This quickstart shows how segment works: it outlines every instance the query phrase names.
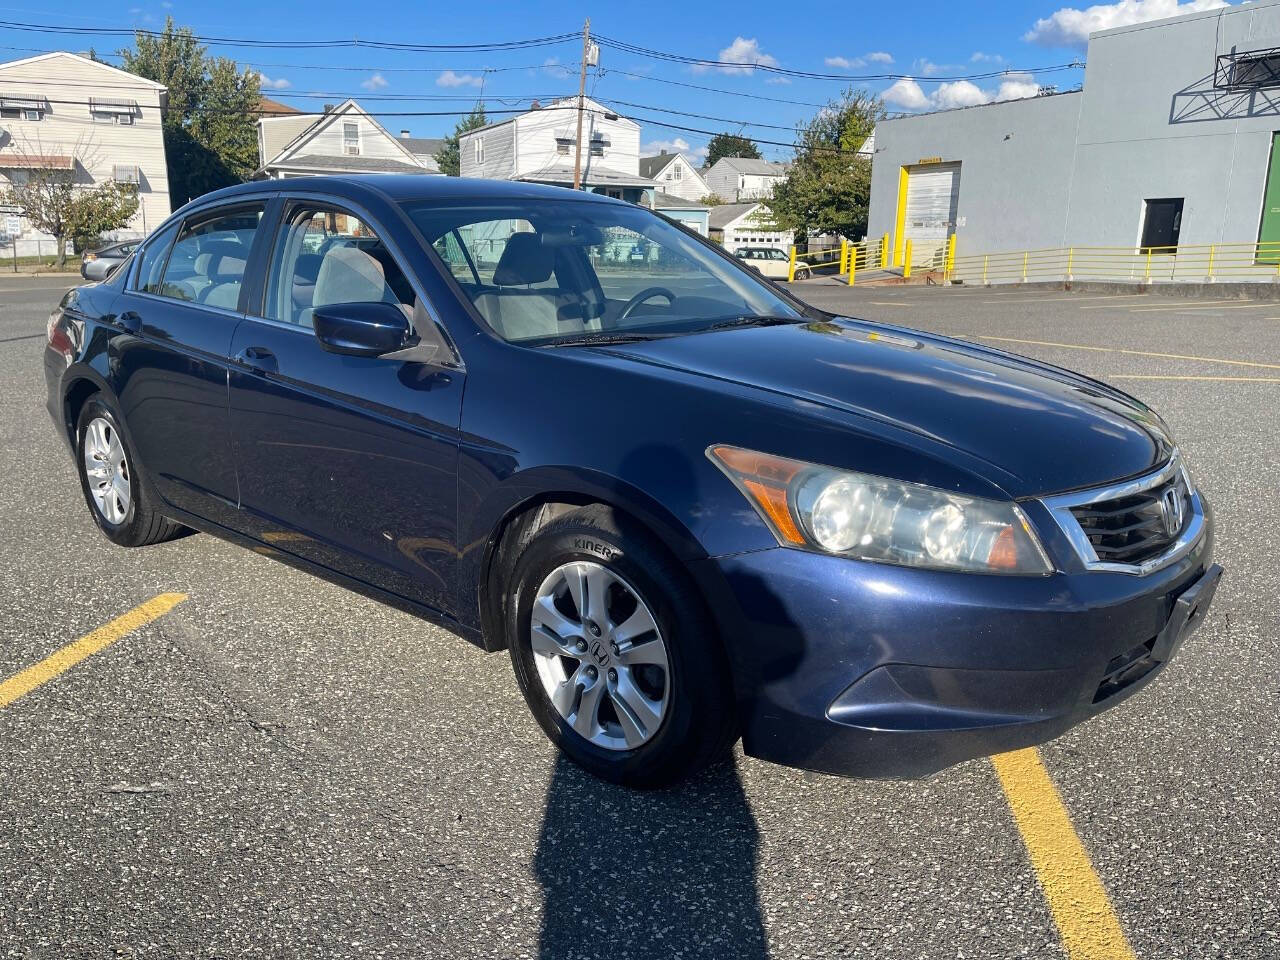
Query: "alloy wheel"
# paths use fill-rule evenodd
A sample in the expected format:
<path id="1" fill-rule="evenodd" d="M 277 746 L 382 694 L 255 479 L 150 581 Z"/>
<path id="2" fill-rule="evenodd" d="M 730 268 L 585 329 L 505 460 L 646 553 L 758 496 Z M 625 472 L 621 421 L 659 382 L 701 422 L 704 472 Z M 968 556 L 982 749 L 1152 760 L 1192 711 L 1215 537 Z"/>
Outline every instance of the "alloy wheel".
<path id="1" fill-rule="evenodd" d="M 540 683 L 557 712 L 582 738 L 609 750 L 632 750 L 648 742 L 656 734 L 667 711 L 670 687 L 668 650 L 653 613 L 638 591 L 610 569 L 591 561 L 573 561 L 555 568 L 544 580 L 534 599 L 530 628 L 532 649 Z"/>
<path id="2" fill-rule="evenodd" d="M 86 427 L 83 448 L 84 467 L 91 496 L 98 511 L 110 524 L 120 525 L 128 514 L 131 501 L 131 477 L 122 442 L 112 423 L 105 418 L 96 417 Z"/>

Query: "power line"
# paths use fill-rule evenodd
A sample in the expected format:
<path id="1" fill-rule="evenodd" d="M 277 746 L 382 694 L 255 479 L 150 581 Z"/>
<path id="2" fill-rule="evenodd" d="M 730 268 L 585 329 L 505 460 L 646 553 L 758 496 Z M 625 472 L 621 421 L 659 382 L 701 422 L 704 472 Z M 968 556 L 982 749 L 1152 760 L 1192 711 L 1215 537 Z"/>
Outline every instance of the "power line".
<path id="1" fill-rule="evenodd" d="M 644 80 L 708 92 L 762 101 L 810 107 L 823 107 L 828 105 L 823 102 L 796 100 L 743 92 L 673 80 L 665 78 L 611 68 L 599 68 L 602 75 L 616 74 L 635 79 Z"/>
<path id="2" fill-rule="evenodd" d="M 192 39 L 204 45 L 278 49 L 327 49 L 345 47 L 356 47 L 417 52 L 454 53 L 496 52 L 556 45 L 578 38 L 576 33 L 563 34 L 517 40 L 475 44 L 426 44 L 401 41 L 387 41 L 352 39 L 289 41 L 214 36 L 192 35 Z M 158 39 L 166 35 L 162 32 L 143 28 L 101 27 L 85 27 L 0 20 L 0 28 L 18 31 L 73 36 L 145 36 Z"/>
<path id="3" fill-rule="evenodd" d="M 603 36 L 597 34 L 596 39 L 600 45 L 631 54 L 665 61 L 740 72 L 759 70 L 777 75 L 808 79 L 850 82 L 858 82 L 911 79 L 921 82 L 935 83 L 998 78 L 1012 74 L 1032 74 L 1049 73 L 1084 67 L 1080 61 L 1035 68 L 1009 68 L 972 74 L 944 76 L 940 75 L 924 77 L 911 74 L 889 73 L 856 75 L 805 71 L 759 62 L 724 61 L 691 56 L 658 50 Z"/>

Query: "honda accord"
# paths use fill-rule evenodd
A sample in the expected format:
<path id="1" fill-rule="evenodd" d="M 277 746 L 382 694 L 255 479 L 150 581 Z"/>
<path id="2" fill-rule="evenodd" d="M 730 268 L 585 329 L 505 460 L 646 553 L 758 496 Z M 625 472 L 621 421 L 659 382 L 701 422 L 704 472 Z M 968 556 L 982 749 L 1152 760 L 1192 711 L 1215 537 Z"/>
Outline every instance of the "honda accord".
<path id="1" fill-rule="evenodd" d="M 441 625 L 490 651 L 506 649 L 535 720 L 567 755 L 598 776 L 640 788 L 672 783 L 723 757 L 740 736 L 747 755 L 810 769 L 863 777 L 920 777 L 965 759 L 1046 741 L 1147 686 L 1203 618 L 1218 581 L 1210 512 L 1164 421 L 1147 406 L 1100 381 L 945 336 L 837 316 L 808 306 L 700 236 L 639 206 L 564 188 L 450 178 L 378 176 L 261 181 L 211 193 L 176 212 L 108 280 L 69 291 L 50 318 L 45 359 L 49 412 L 73 455 L 90 517 L 120 547 L 151 545 L 191 528 L 224 537 Z"/>

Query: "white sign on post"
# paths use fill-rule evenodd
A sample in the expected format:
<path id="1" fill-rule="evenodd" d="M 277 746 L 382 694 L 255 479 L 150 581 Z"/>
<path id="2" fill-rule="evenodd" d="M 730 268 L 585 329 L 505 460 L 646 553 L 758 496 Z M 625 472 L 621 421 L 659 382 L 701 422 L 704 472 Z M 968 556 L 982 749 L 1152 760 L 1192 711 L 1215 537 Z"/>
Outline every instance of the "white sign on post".
<path id="1" fill-rule="evenodd" d="M 10 215 L 5 218 L 4 231 L 8 236 L 13 237 L 20 236 L 22 232 L 21 227 L 21 222 L 19 217 Z"/>

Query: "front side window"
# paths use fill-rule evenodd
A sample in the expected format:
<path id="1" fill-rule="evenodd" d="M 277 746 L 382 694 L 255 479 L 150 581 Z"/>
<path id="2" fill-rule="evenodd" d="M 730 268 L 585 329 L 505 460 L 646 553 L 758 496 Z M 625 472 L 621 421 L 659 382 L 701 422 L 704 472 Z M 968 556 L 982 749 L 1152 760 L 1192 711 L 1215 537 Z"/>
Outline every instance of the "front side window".
<path id="1" fill-rule="evenodd" d="M 692 333 L 736 318 L 761 316 L 802 319 L 798 308 L 758 277 L 643 207 L 578 200 L 534 200 L 487 205 L 455 206 L 414 202 L 405 204 L 407 213 L 439 254 L 478 314 L 497 334 L 510 341 L 544 344 L 570 341 L 588 334 L 653 335 Z"/>
<path id="2" fill-rule="evenodd" d="M 160 289 L 151 291 L 163 296 L 232 311 L 238 307 L 244 275 L 254 237 L 264 212 L 263 205 L 255 204 L 230 211 L 187 221 L 177 239 L 166 264 Z"/>
<path id="3" fill-rule="evenodd" d="M 315 308 L 347 303 L 384 302 L 400 305 L 410 318 L 418 299 L 403 270 L 371 227 L 354 215 L 329 207 L 302 205 L 293 208 L 278 236 L 272 258 L 263 313 L 266 318 L 311 328 Z"/>
<path id="4" fill-rule="evenodd" d="M 132 289 L 148 293 L 159 294 L 161 289 L 163 273 L 166 257 L 179 225 L 174 223 L 154 236 L 147 244 L 140 258 Z"/>

